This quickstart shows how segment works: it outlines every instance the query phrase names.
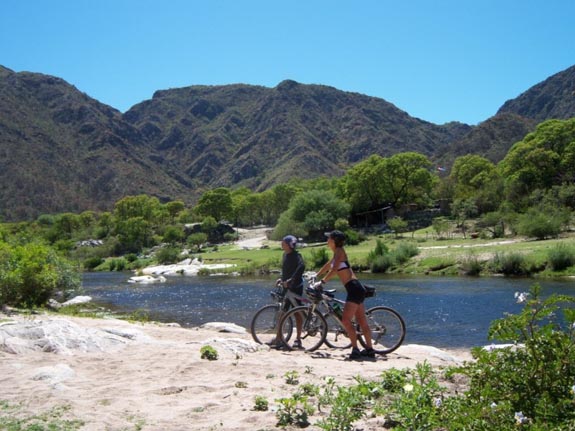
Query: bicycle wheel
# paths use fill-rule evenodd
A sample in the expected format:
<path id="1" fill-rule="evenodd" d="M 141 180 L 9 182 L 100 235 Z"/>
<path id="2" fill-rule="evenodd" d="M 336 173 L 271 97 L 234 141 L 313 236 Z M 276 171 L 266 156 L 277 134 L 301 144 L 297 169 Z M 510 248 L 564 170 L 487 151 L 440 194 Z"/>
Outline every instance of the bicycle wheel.
<path id="1" fill-rule="evenodd" d="M 377 306 L 367 310 L 366 313 L 367 320 L 370 327 L 373 347 L 376 353 L 383 354 L 391 353 L 401 345 L 405 337 L 406 331 L 404 320 L 396 311 L 388 307 L 382 306 Z M 358 327 L 358 338 L 361 344 L 366 348 L 366 343 Z"/>
<path id="2" fill-rule="evenodd" d="M 262 307 L 257 311 L 252 319 L 250 326 L 251 335 L 256 343 L 263 344 L 271 344 L 275 341 L 277 342 L 282 340 L 277 340 L 278 320 L 281 316 L 279 304 L 270 304 Z M 292 334 L 293 328 L 289 326 L 289 322 L 286 322 L 283 328 L 286 332 L 282 338 L 289 340 Z"/>
<path id="3" fill-rule="evenodd" d="M 351 347 L 351 343 L 347 334 L 341 323 L 336 318 L 332 313 L 325 313 L 324 317 L 327 323 L 328 328 L 325 341 L 326 345 L 332 348 L 347 349 Z"/>
<path id="4" fill-rule="evenodd" d="M 307 351 L 314 351 L 320 347 L 324 342 L 326 338 L 328 326 L 326 321 L 321 313 L 317 309 L 311 312 L 311 308 L 306 306 L 299 306 L 291 309 L 284 315 L 280 323 L 282 340 L 286 347 L 290 350 L 295 348 Z M 289 338 L 285 338 L 291 328 L 297 332 L 297 319 L 299 318 L 302 324 L 301 337 L 301 346 L 294 346 L 289 343 Z M 294 334 L 291 339 L 294 340 L 297 335 Z"/>

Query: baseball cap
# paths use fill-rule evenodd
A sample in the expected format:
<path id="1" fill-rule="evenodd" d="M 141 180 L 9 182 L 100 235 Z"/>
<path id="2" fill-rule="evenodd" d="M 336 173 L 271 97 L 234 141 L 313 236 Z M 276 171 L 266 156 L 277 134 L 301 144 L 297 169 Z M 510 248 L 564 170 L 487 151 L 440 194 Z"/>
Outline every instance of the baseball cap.
<path id="1" fill-rule="evenodd" d="M 325 235 L 327 237 L 335 240 L 339 240 L 344 241 L 346 238 L 345 234 L 342 232 L 338 230 L 334 230 L 330 232 L 326 232 Z"/>

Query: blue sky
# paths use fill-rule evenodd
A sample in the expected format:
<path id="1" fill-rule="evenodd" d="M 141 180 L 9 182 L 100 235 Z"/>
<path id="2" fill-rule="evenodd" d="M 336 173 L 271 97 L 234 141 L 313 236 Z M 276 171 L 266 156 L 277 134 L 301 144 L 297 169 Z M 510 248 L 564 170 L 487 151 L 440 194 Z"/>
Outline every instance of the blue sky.
<path id="1" fill-rule="evenodd" d="M 151 98 L 155 90 L 198 85 L 217 85 L 241 83 L 274 87 L 285 78 L 308 84 L 321 84 L 385 99 L 415 117 L 438 124 L 454 121 L 476 124 L 492 116 L 506 100 L 514 98 L 532 86 L 575 64 L 575 0 L 360 0 L 356 1 L 324 0 L 200 0 L 2 0 L 0 11 L 0 64 L 13 70 L 44 73 L 62 78 L 90 96 L 123 112 L 139 102 Z"/>

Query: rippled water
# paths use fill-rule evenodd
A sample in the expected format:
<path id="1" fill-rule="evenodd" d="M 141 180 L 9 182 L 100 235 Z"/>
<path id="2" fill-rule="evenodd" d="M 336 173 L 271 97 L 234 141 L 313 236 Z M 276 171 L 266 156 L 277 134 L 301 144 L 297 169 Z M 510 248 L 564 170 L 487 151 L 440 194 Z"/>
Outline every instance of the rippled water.
<path id="1" fill-rule="evenodd" d="M 504 313 L 515 313 L 521 311 L 521 306 L 515 303 L 514 295 L 515 291 L 527 291 L 535 282 L 531 279 L 485 278 L 456 278 L 368 276 L 361 275 L 360 279 L 377 287 L 377 295 L 367 300 L 367 306 L 384 305 L 393 307 L 404 317 L 407 327 L 406 343 L 427 344 L 439 347 L 467 347 L 488 344 L 487 333 L 491 321 L 503 317 Z M 248 328 L 252 316 L 257 308 L 269 302 L 269 296 L 275 277 L 254 278 L 232 277 L 169 277 L 166 283 L 147 285 L 136 285 L 127 282 L 132 273 L 85 273 L 83 283 L 86 294 L 92 296 L 95 302 L 113 310 L 129 312 L 140 309 L 148 311 L 152 319 L 165 322 L 176 322 L 186 327 L 197 326 L 210 321 L 232 322 Z M 575 283 L 571 281 L 544 281 L 539 281 L 543 289 L 543 294 L 560 293 L 575 295 Z M 345 289 L 335 281 L 329 284 L 331 288 L 337 288 L 339 298 L 344 299 Z"/>

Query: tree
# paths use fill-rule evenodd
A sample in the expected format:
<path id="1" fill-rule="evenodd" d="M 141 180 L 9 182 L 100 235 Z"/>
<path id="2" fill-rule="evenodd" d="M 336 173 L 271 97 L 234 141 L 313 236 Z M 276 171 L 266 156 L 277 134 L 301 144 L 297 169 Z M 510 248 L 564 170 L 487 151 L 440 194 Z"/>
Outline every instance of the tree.
<path id="1" fill-rule="evenodd" d="M 124 221 L 133 218 L 139 218 L 155 225 L 159 217 L 161 204 L 156 197 L 150 197 L 146 195 L 139 195 L 137 196 L 128 196 L 116 202 L 114 209 L 114 216 L 119 221 Z"/>
<path id="2" fill-rule="evenodd" d="M 378 155 L 372 155 L 367 159 L 352 166 L 339 183 L 340 193 L 351 206 L 352 212 L 361 212 L 380 207 L 384 202 L 384 189 L 383 176 L 381 172 L 384 165 L 384 159 Z"/>
<path id="3" fill-rule="evenodd" d="M 388 202 L 395 208 L 405 205 L 414 203 L 420 206 L 427 206 L 431 200 L 431 193 L 436 179 L 430 171 L 431 165 L 430 161 L 423 155 L 414 152 L 398 153 L 390 158 L 384 160 L 382 168 L 378 170 L 377 174 L 383 182 L 383 191 L 384 201 Z"/>
<path id="4" fill-rule="evenodd" d="M 528 205 L 527 198 L 535 189 L 548 189 L 556 185 L 575 184 L 575 118 L 568 120 L 551 120 L 541 123 L 534 132 L 529 134 L 521 141 L 516 143 L 497 167 L 504 181 L 506 197 L 519 209 L 523 209 Z"/>
<path id="5" fill-rule="evenodd" d="M 218 221 L 220 221 L 226 218 L 233 217 L 233 203 L 231 194 L 228 188 L 221 187 L 205 192 L 200 198 L 197 204 L 194 208 L 194 211 L 200 216 L 206 217 L 207 216 L 211 216 Z"/>
<path id="6" fill-rule="evenodd" d="M 456 159 L 453 166 L 449 178 L 454 187 L 453 199 L 461 201 L 473 200 L 479 214 L 497 209 L 502 200 L 503 192 L 503 186 L 495 165 L 485 158 L 478 155 L 466 155 Z"/>
<path id="7" fill-rule="evenodd" d="M 401 233 L 403 233 L 407 231 L 408 227 L 408 222 L 400 217 L 394 217 L 386 221 L 390 229 L 394 231 L 396 237 L 399 237 Z"/>
<path id="8" fill-rule="evenodd" d="M 274 232 L 274 238 L 279 238 L 283 235 L 289 233 L 298 236 L 305 236 L 309 235 L 316 236 L 334 227 L 336 220 L 349 217 L 349 205 L 344 201 L 336 197 L 333 192 L 316 190 L 311 190 L 303 192 L 294 197 L 287 211 L 282 214 Z"/>

